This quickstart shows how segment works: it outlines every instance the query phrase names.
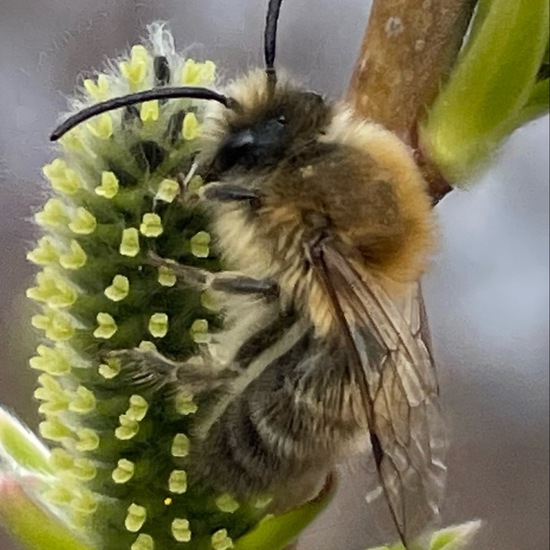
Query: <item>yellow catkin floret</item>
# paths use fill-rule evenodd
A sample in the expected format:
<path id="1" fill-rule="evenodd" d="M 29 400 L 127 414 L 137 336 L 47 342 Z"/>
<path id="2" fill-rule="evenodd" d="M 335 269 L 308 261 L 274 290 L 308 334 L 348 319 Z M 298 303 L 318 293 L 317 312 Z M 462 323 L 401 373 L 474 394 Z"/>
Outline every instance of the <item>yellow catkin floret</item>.
<path id="1" fill-rule="evenodd" d="M 113 134 L 113 124 L 112 119 L 109 113 L 104 113 L 99 115 L 94 119 L 86 124 L 86 126 L 93 135 L 98 138 L 102 140 L 106 140 L 110 138 Z"/>
<path id="2" fill-rule="evenodd" d="M 80 384 L 74 392 L 70 393 L 70 397 L 69 410 L 81 414 L 87 414 L 96 409 L 96 400 L 93 392 Z"/>
<path id="3" fill-rule="evenodd" d="M 198 137 L 200 128 L 200 126 L 195 114 L 191 112 L 185 115 L 182 126 L 182 135 L 185 140 L 192 140 Z"/>
<path id="4" fill-rule="evenodd" d="M 111 300 L 117 302 L 122 300 L 127 297 L 130 288 L 129 281 L 127 277 L 122 275 L 115 275 L 110 286 L 107 287 L 104 291 L 105 296 Z"/>
<path id="5" fill-rule="evenodd" d="M 144 524 L 147 518 L 147 512 L 146 508 L 135 503 L 132 503 L 128 508 L 126 517 L 125 522 L 125 526 L 128 531 L 132 532 L 136 532 L 140 530 Z"/>
<path id="6" fill-rule="evenodd" d="M 157 121 L 159 117 L 159 104 L 158 100 L 154 100 L 145 102 L 141 106 L 140 113 L 140 117 L 143 122 L 148 122 Z"/>
<path id="7" fill-rule="evenodd" d="M 120 373 L 121 369 L 121 363 L 119 359 L 113 358 L 109 358 L 104 364 L 100 364 L 98 371 L 101 376 L 107 380 L 113 379 Z"/>
<path id="8" fill-rule="evenodd" d="M 142 220 L 140 227 L 140 231 L 144 236 L 149 237 L 157 237 L 163 233 L 162 221 L 159 215 L 154 213 L 147 213 L 143 215 Z"/>
<path id="9" fill-rule="evenodd" d="M 188 456 L 189 452 L 189 440 L 187 436 L 183 433 L 179 433 L 174 437 L 171 448 L 171 452 L 172 456 L 179 458 L 183 458 Z"/>
<path id="10" fill-rule="evenodd" d="M 50 198 L 45 204 L 42 210 L 35 214 L 34 218 L 37 223 L 43 227 L 46 227 L 51 229 L 56 228 L 64 227 L 69 223 L 70 219 L 66 206 L 60 199 L 54 198 Z"/>
<path id="11" fill-rule="evenodd" d="M 203 258 L 207 258 L 210 254 L 210 250 L 209 246 L 211 241 L 211 236 L 208 232 L 200 231 L 190 238 L 191 252 L 195 257 Z"/>
<path id="12" fill-rule="evenodd" d="M 101 312 L 97 314 L 96 318 L 98 325 L 93 334 L 95 338 L 105 339 L 109 339 L 117 332 L 118 328 L 114 319 L 109 313 Z"/>
<path id="13" fill-rule="evenodd" d="M 122 74 L 127 80 L 132 91 L 137 90 L 143 83 L 147 75 L 149 64 L 150 66 L 150 55 L 145 47 L 141 45 L 132 46 L 130 59 L 126 61 L 122 61 L 119 66 Z"/>
<path id="14" fill-rule="evenodd" d="M 156 199 L 159 200 L 170 203 L 177 197 L 180 191 L 180 187 L 177 181 L 172 179 L 163 179 L 159 185 L 156 195 Z"/>
<path id="15" fill-rule="evenodd" d="M 211 538 L 211 542 L 213 550 L 228 550 L 234 547 L 233 542 L 231 538 L 230 538 L 226 529 L 221 529 L 214 533 Z"/>
<path id="16" fill-rule="evenodd" d="M 120 426 L 115 429 L 115 437 L 120 440 L 129 440 L 133 438 L 138 433 L 140 428 L 139 424 L 136 420 L 129 418 L 125 414 L 119 416 Z"/>
<path id="17" fill-rule="evenodd" d="M 108 98 L 109 94 L 109 83 L 106 75 L 102 74 L 98 76 L 96 82 L 92 79 L 86 79 L 83 84 L 85 89 L 88 93 L 90 97 L 96 101 L 102 101 Z"/>
<path id="18" fill-rule="evenodd" d="M 101 177 L 101 184 L 94 189 L 96 194 L 105 198 L 110 199 L 114 198 L 118 192 L 119 188 L 119 181 L 117 177 L 113 172 L 109 171 L 103 171 Z"/>
<path id="19" fill-rule="evenodd" d="M 61 376 L 70 372 L 71 366 L 66 357 L 56 348 L 51 348 L 42 344 L 37 347 L 38 355 L 30 359 L 29 363 L 31 368 L 42 371 L 54 376 Z"/>
<path id="20" fill-rule="evenodd" d="M 175 285 L 177 281 L 176 275 L 174 271 L 170 267 L 166 266 L 160 266 L 158 269 L 158 281 L 162 286 L 171 287 Z"/>
<path id="21" fill-rule="evenodd" d="M 138 254 L 140 249 L 139 238 L 139 234 L 137 228 L 128 228 L 123 230 L 122 234 L 121 243 L 119 249 L 121 255 L 130 257 L 134 257 Z"/>
<path id="22" fill-rule="evenodd" d="M 38 246 L 32 251 L 27 254 L 27 259 L 38 265 L 50 265 L 59 263 L 60 253 L 52 238 L 48 236 L 44 236 L 37 242 Z"/>
<path id="23" fill-rule="evenodd" d="M 61 159 L 55 159 L 53 162 L 43 167 L 42 172 L 50 182 L 52 186 L 55 190 L 68 195 L 72 195 L 82 187 L 75 171 L 68 167 L 67 163 Z"/>
<path id="24" fill-rule="evenodd" d="M 190 333 L 193 339 L 197 343 L 208 343 L 210 340 L 210 336 L 208 332 L 208 321 L 204 319 L 196 319 L 192 324 L 190 329 Z"/>
<path id="25" fill-rule="evenodd" d="M 86 264 L 87 260 L 87 256 L 84 250 L 76 240 L 72 240 L 70 243 L 70 250 L 60 255 L 59 260 L 60 265 L 65 268 L 70 270 L 74 270 L 78 269 L 82 267 Z"/>
<path id="26" fill-rule="evenodd" d="M 172 535 L 177 542 L 188 542 L 192 539 L 192 534 L 190 529 L 189 520 L 182 518 L 175 518 L 171 524 L 171 531 Z"/>
<path id="27" fill-rule="evenodd" d="M 187 472 L 184 470 L 173 470 L 170 474 L 168 482 L 168 488 L 171 493 L 178 494 L 184 494 L 187 490 Z"/>
<path id="28" fill-rule="evenodd" d="M 78 451 L 83 452 L 88 452 L 96 450 L 99 446 L 100 442 L 100 438 L 97 432 L 90 428 L 79 428 L 76 433 L 78 440 L 75 446 Z"/>
<path id="29" fill-rule="evenodd" d="M 234 513 L 240 506 L 238 502 L 229 494 L 225 493 L 216 498 L 215 502 L 217 507 L 223 512 L 230 513 Z"/>
<path id="30" fill-rule="evenodd" d="M 76 214 L 72 221 L 69 224 L 69 229 L 75 233 L 80 234 L 88 235 L 94 232 L 97 226 L 97 222 L 95 216 L 85 208 L 80 207 L 76 210 Z"/>
<path id="31" fill-rule="evenodd" d="M 167 334 L 168 330 L 168 318 L 167 314 L 163 313 L 154 313 L 150 318 L 148 326 L 148 329 L 152 336 L 158 338 L 162 338 Z"/>
<path id="32" fill-rule="evenodd" d="M 129 550 L 154 550 L 155 545 L 154 544 L 154 539 L 150 535 L 141 533 L 137 538 L 131 546 Z"/>
<path id="33" fill-rule="evenodd" d="M 146 399 L 139 395 L 135 394 L 130 397 L 130 406 L 127 411 L 126 415 L 129 419 L 134 420 L 139 422 L 144 419 L 148 411 L 149 405 Z"/>
<path id="34" fill-rule="evenodd" d="M 135 465 L 132 461 L 125 459 L 120 459 L 117 464 L 116 468 L 112 473 L 112 478 L 114 482 L 118 484 L 122 484 L 126 483 L 131 480 L 134 475 L 135 471 Z"/>
<path id="35" fill-rule="evenodd" d="M 184 416 L 190 415 L 195 413 L 198 408 L 193 399 L 193 395 L 189 392 L 184 390 L 179 392 L 176 396 L 175 401 L 175 408 L 178 413 Z"/>

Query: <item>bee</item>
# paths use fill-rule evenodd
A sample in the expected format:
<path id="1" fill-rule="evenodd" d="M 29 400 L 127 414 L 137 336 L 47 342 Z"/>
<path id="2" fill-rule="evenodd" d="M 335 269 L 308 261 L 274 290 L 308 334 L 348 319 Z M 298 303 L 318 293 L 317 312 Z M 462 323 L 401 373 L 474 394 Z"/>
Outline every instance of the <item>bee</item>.
<path id="1" fill-rule="evenodd" d="M 212 273 L 152 256 L 153 265 L 170 265 L 184 283 L 217 293 L 225 312 L 224 329 L 205 353 L 179 364 L 155 353 L 129 349 L 118 353 L 132 373 L 132 382 L 159 386 L 184 385 L 203 399 L 207 411 L 198 422 L 188 466 L 196 477 L 218 489 L 243 498 L 263 492 L 273 496 L 273 509 L 280 511 L 316 495 L 335 465 L 357 453 L 370 453 L 398 535 L 406 547 L 437 514 L 445 482 L 445 432 L 438 396 L 438 387 L 419 282 L 435 246 L 435 222 L 427 186 L 409 148 L 396 135 L 377 124 L 360 119 L 346 102 L 331 102 L 318 94 L 300 87 L 274 69 L 277 23 L 282 0 L 269 0 L 264 38 L 265 70 L 257 69 L 229 84 L 223 93 L 204 88 L 163 86 L 96 104 L 72 116 L 51 135 L 54 141 L 75 126 L 100 113 L 152 99 L 199 98 L 208 102 L 197 167 L 207 180 L 197 199 L 209 212 L 215 243 L 228 271 Z"/>

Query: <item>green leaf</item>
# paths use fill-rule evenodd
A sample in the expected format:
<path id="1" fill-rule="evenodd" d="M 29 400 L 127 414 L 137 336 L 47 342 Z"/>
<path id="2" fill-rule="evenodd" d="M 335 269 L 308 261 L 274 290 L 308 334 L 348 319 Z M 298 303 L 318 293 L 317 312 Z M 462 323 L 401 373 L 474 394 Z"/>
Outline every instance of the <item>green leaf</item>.
<path id="1" fill-rule="evenodd" d="M 97 550 L 97 548 L 78 539 L 60 520 L 37 505 L 35 501 L 30 498 L 17 480 L 8 476 L 0 477 L 0 522 L 7 530 L 10 535 L 26 549 L 31 550 Z"/>
<path id="2" fill-rule="evenodd" d="M 332 483 L 330 487 L 314 500 L 284 514 L 273 516 L 268 516 L 251 531 L 236 541 L 233 550 L 281 550 L 293 542 L 304 529 L 310 523 L 328 506 L 336 491 L 336 483 Z"/>
<path id="3" fill-rule="evenodd" d="M 47 473 L 51 472 L 51 468 L 49 464 L 49 451 L 30 430 L 4 409 L 0 406 L 0 472 L 2 462 L 6 463 L 12 467 L 17 466 L 33 472 L 42 472 Z"/>
<path id="4" fill-rule="evenodd" d="M 545 110 L 540 101 L 535 109 L 528 108 L 528 113 L 520 114 L 529 103 L 547 46 L 549 33 L 548 24 L 549 7 L 548 0 L 483 0 L 480 5 L 470 36 L 463 53 L 444 88 L 434 102 L 420 128 L 421 146 L 427 156 L 439 169 L 445 177 L 455 184 L 470 177 L 479 166 L 489 159 L 491 154 L 504 138 L 520 124 Z"/>
<path id="5" fill-rule="evenodd" d="M 478 532 L 482 524 L 480 520 L 476 520 L 443 529 L 433 534 L 430 541 L 429 546 L 423 547 L 414 546 L 414 550 L 465 550 Z M 404 550 L 404 547 L 401 543 L 396 545 L 377 547 L 369 550 Z"/>

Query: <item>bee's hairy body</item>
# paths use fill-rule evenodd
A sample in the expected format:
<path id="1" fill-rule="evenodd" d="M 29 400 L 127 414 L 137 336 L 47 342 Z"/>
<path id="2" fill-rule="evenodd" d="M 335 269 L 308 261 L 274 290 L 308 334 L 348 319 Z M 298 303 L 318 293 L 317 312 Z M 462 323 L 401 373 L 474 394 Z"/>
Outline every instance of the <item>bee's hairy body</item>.
<path id="1" fill-rule="evenodd" d="M 290 84 L 280 83 L 271 97 L 264 72 L 255 71 L 229 88 L 243 110 L 237 114 L 215 106 L 207 117 L 203 162 L 216 177 L 215 186 L 229 185 L 258 193 L 258 200 L 207 201 L 217 246 L 226 267 L 252 279 L 276 281 L 279 293 L 275 300 L 252 294 L 221 294 L 226 306 L 226 328 L 211 347 L 212 367 L 218 371 L 228 369 L 240 373 L 196 442 L 189 467 L 218 489 L 242 496 L 254 493 L 274 494 L 276 508 L 285 508 L 313 495 L 336 462 L 365 446 L 368 435 L 367 412 L 356 380 L 350 375 L 349 356 L 325 287 L 311 265 L 310 251 L 323 239 L 331 239 L 353 253 L 351 260 L 358 269 L 375 275 L 390 293 L 399 292 L 418 280 L 433 245 L 433 223 L 424 183 L 407 148 L 392 134 L 378 126 L 358 121 L 345 105 L 329 105 L 313 94 L 299 91 Z M 259 152 L 240 149 L 250 128 L 265 128 L 279 119 L 283 125 L 284 139 L 279 135 Z"/>

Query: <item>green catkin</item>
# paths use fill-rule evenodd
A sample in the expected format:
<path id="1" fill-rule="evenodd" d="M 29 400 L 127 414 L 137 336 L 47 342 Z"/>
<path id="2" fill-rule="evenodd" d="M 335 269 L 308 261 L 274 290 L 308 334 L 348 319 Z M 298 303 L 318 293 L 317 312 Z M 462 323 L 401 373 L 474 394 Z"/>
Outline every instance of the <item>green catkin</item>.
<path id="1" fill-rule="evenodd" d="M 27 295 L 41 307 L 31 322 L 44 336 L 30 367 L 41 372 L 36 393 L 44 419 L 39 432 L 53 444 L 51 463 L 59 481 L 43 495 L 74 527 L 90 530 L 90 537 L 102 550 L 201 549 L 226 550 L 265 515 L 259 508 L 236 502 L 231 495 L 214 493 L 190 479 L 184 465 L 192 444 L 188 436 L 198 409 L 192 393 L 183 388 L 169 398 L 167 390 L 129 384 L 120 360 L 107 354 L 113 350 L 133 348 L 155 350 L 178 362 L 187 359 L 209 341 L 209 334 L 220 327 L 220 320 L 203 293 L 178 285 L 172 269 L 147 264 L 148 251 L 187 265 L 216 270 L 220 266 L 211 249 L 206 215 L 176 199 L 179 193 L 178 176 L 188 174 L 197 149 L 204 103 L 183 99 L 164 102 L 153 101 L 102 115 L 79 126 L 62 138 L 60 155 L 42 170 L 51 186 L 51 196 L 35 218 L 43 233 L 28 258 L 41 268 Z M 169 65 L 172 85 L 208 86 L 214 81 L 215 64 L 185 59 L 173 52 L 171 38 L 161 26 L 152 26 L 149 44 L 133 46 L 129 57 L 119 61 L 110 72 L 85 80 L 75 109 L 122 94 L 154 87 L 154 56 L 165 56 Z M 188 188 L 197 190 L 203 182 L 199 174 L 190 180 Z"/>

